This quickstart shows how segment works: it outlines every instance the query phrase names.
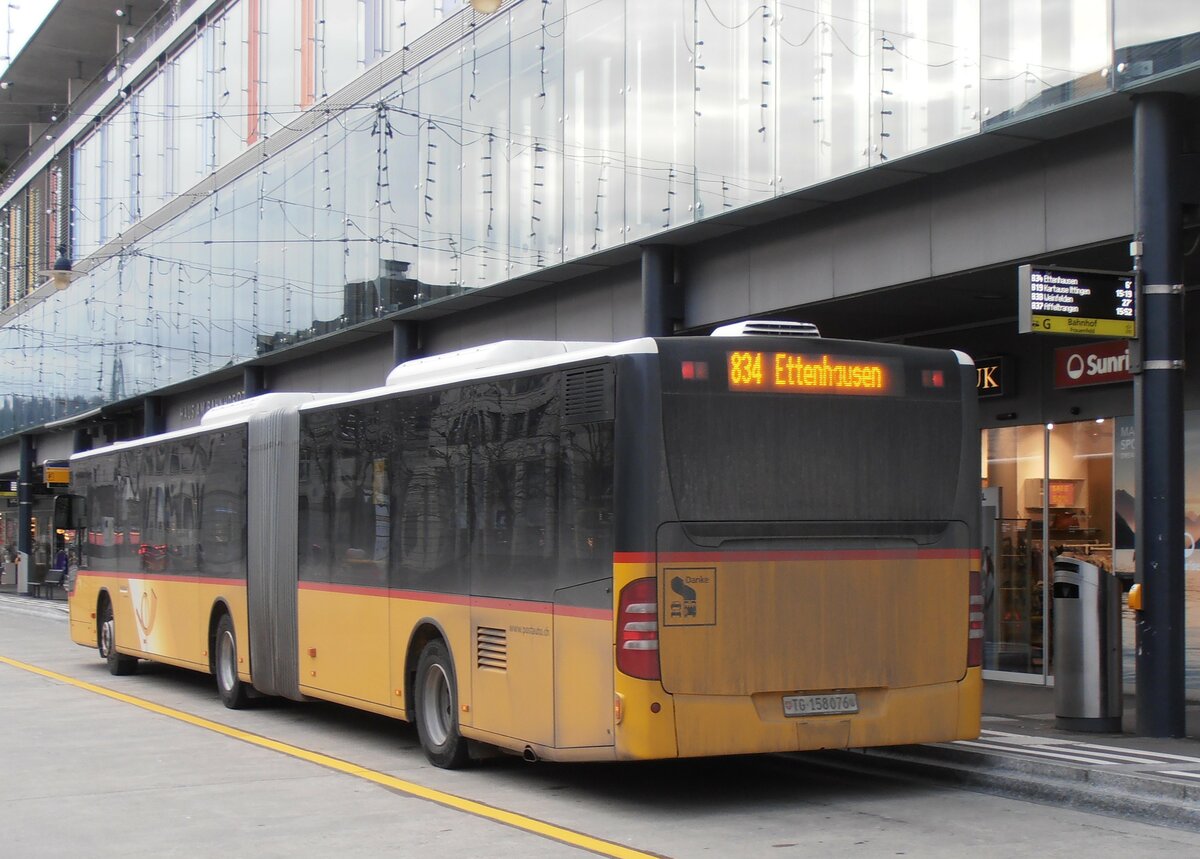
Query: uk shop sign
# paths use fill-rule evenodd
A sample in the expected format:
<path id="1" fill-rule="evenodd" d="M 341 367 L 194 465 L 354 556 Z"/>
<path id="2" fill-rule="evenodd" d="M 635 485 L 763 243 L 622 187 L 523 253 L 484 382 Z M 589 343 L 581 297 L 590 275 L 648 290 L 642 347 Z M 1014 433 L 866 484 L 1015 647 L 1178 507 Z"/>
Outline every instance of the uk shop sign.
<path id="1" fill-rule="evenodd" d="M 1114 340 L 1080 346 L 1055 349 L 1055 388 L 1070 388 L 1132 381 L 1127 340 Z"/>

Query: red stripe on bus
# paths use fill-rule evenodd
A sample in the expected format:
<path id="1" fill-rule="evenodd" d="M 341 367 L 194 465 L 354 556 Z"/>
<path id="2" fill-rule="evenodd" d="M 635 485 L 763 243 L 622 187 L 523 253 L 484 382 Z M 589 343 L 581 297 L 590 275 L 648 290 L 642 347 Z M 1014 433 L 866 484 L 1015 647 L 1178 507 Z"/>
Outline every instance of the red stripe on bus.
<path id="1" fill-rule="evenodd" d="M 571 606 L 554 606 L 554 614 L 564 616 L 586 619 L 601 620 L 612 620 L 613 614 L 611 609 L 590 608 Z"/>
<path id="2" fill-rule="evenodd" d="M 980 551 L 972 549 L 883 549 L 877 550 L 852 549 L 848 550 L 776 551 L 767 550 L 730 552 L 716 551 L 680 552 L 618 552 L 614 553 L 614 563 L 639 564 L 693 562 L 702 561 L 769 561 L 792 560 L 871 560 L 890 559 L 949 560 L 978 560 Z"/>
<path id="3" fill-rule="evenodd" d="M 297 586 L 300 590 L 374 596 L 387 596 L 389 592 L 386 587 L 345 585 L 321 582 L 300 581 Z"/>
<path id="4" fill-rule="evenodd" d="M 97 570 L 81 570 L 77 572 L 77 577 L 114 578 L 119 580 L 142 581 L 183 582 L 214 585 L 229 584 L 245 588 L 247 582 L 246 578 L 218 578 L 181 574 L 177 575 L 121 572 Z"/>
<path id="5" fill-rule="evenodd" d="M 978 556 L 977 551 L 964 549 L 924 550 L 908 550 L 883 549 L 879 550 L 829 550 L 797 551 L 665 552 L 658 555 L 658 563 L 736 562 L 809 561 L 867 561 L 890 560 L 971 560 Z"/>
<path id="6" fill-rule="evenodd" d="M 386 597 L 405 601 L 428 602 L 539 614 L 570 614 L 582 617 L 611 617 L 611 610 L 557 607 L 550 603 L 532 601 L 469 596 L 457 594 L 445 594 L 406 590 L 392 590 L 380 587 L 342 585 L 329 583 L 301 582 L 300 588 L 306 590 Z M 599 616 L 575 612 L 602 612 Z"/>

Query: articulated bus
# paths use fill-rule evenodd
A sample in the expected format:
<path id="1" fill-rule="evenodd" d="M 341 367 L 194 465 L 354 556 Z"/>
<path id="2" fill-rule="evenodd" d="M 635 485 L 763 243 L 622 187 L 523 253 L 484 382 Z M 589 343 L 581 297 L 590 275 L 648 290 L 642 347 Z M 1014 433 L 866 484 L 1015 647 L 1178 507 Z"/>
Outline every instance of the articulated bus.
<path id="1" fill-rule="evenodd" d="M 951 351 L 827 339 L 798 323 L 737 323 L 705 337 L 644 338 L 616 344 L 510 341 L 407 362 L 391 372 L 384 387 L 343 395 L 268 394 L 208 411 L 200 426 L 78 454 L 72 460 L 72 502 L 80 519 L 80 567 L 69 586 L 72 640 L 97 649 L 115 674 L 130 673 L 142 658 L 211 673 L 224 704 L 235 709 L 256 695 L 323 699 L 414 722 L 426 756 L 437 766 L 460 767 L 474 748 L 496 747 L 534 760 L 627 760 L 859 747 L 975 738 L 980 723 L 982 622 L 977 551 L 978 465 L 974 369 L 968 357 Z"/>

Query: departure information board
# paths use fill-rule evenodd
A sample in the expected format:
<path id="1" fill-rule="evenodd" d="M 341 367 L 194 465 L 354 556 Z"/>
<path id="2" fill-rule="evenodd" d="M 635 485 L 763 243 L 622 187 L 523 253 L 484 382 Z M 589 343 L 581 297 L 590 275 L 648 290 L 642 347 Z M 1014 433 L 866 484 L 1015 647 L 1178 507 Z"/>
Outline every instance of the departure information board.
<path id="1" fill-rule="evenodd" d="M 1136 338 L 1136 292 L 1133 275 L 1124 273 L 1046 268 L 1024 265 L 1019 268 L 1019 329 L 1021 333 L 1047 333 L 1090 336 Z"/>

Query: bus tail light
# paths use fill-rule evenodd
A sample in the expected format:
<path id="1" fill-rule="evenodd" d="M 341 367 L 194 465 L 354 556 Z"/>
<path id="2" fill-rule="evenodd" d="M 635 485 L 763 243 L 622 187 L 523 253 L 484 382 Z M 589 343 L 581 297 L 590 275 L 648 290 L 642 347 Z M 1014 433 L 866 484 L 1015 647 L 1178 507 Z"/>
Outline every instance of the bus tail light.
<path id="1" fill-rule="evenodd" d="M 978 667 L 982 665 L 984 626 L 983 599 L 981 584 L 981 572 L 972 570 L 969 575 L 969 621 L 967 667 Z"/>
<path id="2" fill-rule="evenodd" d="M 941 389 L 945 387 L 945 374 L 943 370 L 922 370 L 922 383 L 924 387 Z"/>
<path id="3" fill-rule="evenodd" d="M 657 585 L 655 577 L 637 579 L 626 586 L 620 592 L 618 609 L 616 651 L 617 668 L 624 674 L 641 679 L 652 680 L 660 679 L 658 628 Z"/>

